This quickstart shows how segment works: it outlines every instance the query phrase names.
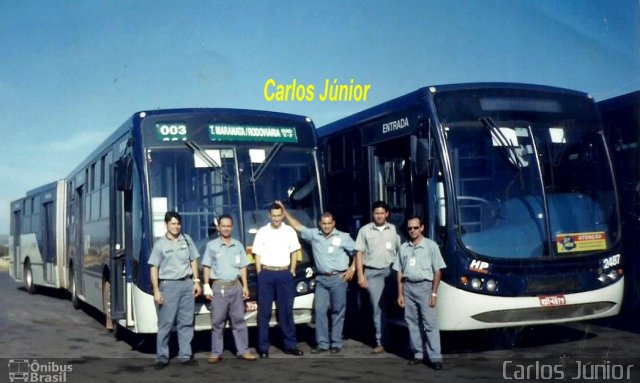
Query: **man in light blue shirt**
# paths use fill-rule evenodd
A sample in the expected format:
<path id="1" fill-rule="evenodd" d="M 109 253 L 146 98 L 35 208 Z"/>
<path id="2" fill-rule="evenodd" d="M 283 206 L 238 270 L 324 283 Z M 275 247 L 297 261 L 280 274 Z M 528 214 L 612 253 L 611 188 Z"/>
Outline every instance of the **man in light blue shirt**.
<path id="1" fill-rule="evenodd" d="M 376 345 L 371 352 L 377 354 L 385 352 L 383 345 L 383 333 L 386 337 L 386 316 L 383 297 L 388 283 L 395 283 L 391 274 L 391 268 L 400 247 L 400 239 L 395 226 L 387 221 L 389 214 L 389 206 L 383 201 L 375 201 L 372 206 L 373 221 L 360 228 L 355 243 L 358 283 L 360 287 L 367 290 L 372 306 Z"/>
<path id="2" fill-rule="evenodd" d="M 214 364 L 220 361 L 220 357 L 223 351 L 223 339 L 225 323 L 228 317 L 231 323 L 236 349 L 237 358 L 252 362 L 258 358 L 249 352 L 248 343 L 248 331 L 245 316 L 245 308 L 244 301 L 250 297 L 247 282 L 247 266 L 249 262 L 244 246 L 238 241 L 232 238 L 233 221 L 230 215 L 224 214 L 219 217 L 218 222 L 219 237 L 211 241 L 207 245 L 202 259 L 204 283 L 204 294 L 207 300 L 211 301 L 212 326 L 211 347 L 211 355 L 208 359 L 208 363 Z"/>
<path id="3" fill-rule="evenodd" d="M 162 369 L 169 364 L 169 339 L 170 333 L 175 321 L 177 329 L 179 346 L 179 352 L 177 358 L 181 364 L 189 366 L 197 366 L 197 361 L 192 358 L 191 341 L 193 337 L 195 304 L 194 297 L 199 295 L 201 291 L 197 260 L 200 256 L 196 247 L 190 236 L 181 233 L 181 215 L 174 211 L 168 211 L 164 219 L 167 232 L 155 242 L 148 261 L 154 297 L 158 313 L 158 326 L 155 369 Z"/>
<path id="4" fill-rule="evenodd" d="M 316 327 L 316 340 L 317 346 L 311 350 L 312 355 L 328 351 L 334 354 L 340 352 L 343 345 L 342 336 L 346 307 L 346 300 L 347 282 L 351 280 L 355 270 L 351 257 L 355 244 L 353 240 L 348 234 L 335 229 L 336 223 L 332 214 L 328 211 L 322 214 L 319 224 L 320 229 L 305 227 L 287 211 L 281 201 L 276 201 L 282 208 L 283 212 L 291 227 L 300 233 L 303 240 L 311 243 L 313 256 L 317 271 L 314 303 Z M 332 327 L 331 335 L 329 340 L 329 328 L 327 312 L 331 309 Z"/>
<path id="5" fill-rule="evenodd" d="M 408 363 L 412 365 L 423 363 L 424 355 L 423 334 L 426 339 L 426 352 L 433 368 L 437 370 L 442 369 L 442 360 L 439 331 L 436 320 L 436 312 L 437 292 L 441 278 L 441 269 L 447 268 L 438 246 L 435 242 L 423 236 L 424 224 L 419 216 L 413 216 L 407 221 L 407 225 L 410 241 L 403 243 L 393 268 L 397 271 L 398 294 L 397 303 L 405 309 L 405 319 L 408 325 L 411 347 L 415 355 Z"/>

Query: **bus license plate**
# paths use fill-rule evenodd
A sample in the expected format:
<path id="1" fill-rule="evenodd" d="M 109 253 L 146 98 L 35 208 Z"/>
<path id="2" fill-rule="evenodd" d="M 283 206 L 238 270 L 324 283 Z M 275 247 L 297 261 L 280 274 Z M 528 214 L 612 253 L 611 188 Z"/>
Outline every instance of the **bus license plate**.
<path id="1" fill-rule="evenodd" d="M 567 304 L 564 295 L 560 294 L 559 295 L 539 296 L 540 306 L 545 307 L 562 306 Z"/>

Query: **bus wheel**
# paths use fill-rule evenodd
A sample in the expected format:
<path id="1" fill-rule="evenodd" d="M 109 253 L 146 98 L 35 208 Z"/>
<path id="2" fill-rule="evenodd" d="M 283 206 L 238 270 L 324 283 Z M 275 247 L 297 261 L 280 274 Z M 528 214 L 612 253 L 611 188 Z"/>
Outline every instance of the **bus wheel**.
<path id="1" fill-rule="evenodd" d="M 27 261 L 24 267 L 24 273 L 23 275 L 25 286 L 26 291 L 30 294 L 34 294 L 36 292 L 36 288 L 34 284 L 33 277 L 32 269 L 29 261 Z"/>
<path id="2" fill-rule="evenodd" d="M 78 299 L 77 286 L 73 269 L 71 269 L 69 275 L 70 285 L 71 301 L 72 305 L 75 309 L 79 309 L 81 307 L 81 303 L 79 297 Z"/>
<path id="3" fill-rule="evenodd" d="M 111 315 L 111 294 L 110 281 L 106 280 L 103 280 L 102 287 L 103 309 L 105 323 L 104 321 L 105 328 L 109 331 L 113 331 L 114 327 L 113 321 Z"/>

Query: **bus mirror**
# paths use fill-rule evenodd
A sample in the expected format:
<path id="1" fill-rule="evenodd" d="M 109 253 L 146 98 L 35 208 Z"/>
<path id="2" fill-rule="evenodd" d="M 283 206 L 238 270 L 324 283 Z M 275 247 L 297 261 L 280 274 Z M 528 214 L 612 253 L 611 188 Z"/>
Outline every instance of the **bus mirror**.
<path id="1" fill-rule="evenodd" d="M 412 135 L 411 140 L 411 157 L 414 163 L 414 168 L 417 176 L 423 176 L 431 177 L 431 143 L 430 139 L 422 138 L 418 138 Z"/>

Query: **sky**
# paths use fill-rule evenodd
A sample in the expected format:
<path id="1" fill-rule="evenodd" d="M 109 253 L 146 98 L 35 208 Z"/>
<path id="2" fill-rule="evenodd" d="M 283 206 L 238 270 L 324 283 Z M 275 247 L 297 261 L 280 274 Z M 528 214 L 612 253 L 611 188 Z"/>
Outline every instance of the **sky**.
<path id="1" fill-rule="evenodd" d="M 23 197 L 26 191 L 66 176 L 101 142 L 136 111 L 161 108 L 212 107 L 271 110 L 309 116 L 320 126 L 425 86 L 453 83 L 496 81 L 540 84 L 580 90 L 602 100 L 640 89 L 640 0 L 491 0 L 355 1 L 333 0 L 314 1 L 100 0 L 0 0 L 0 211 L 0 234 L 8 234 L 10 202 Z M 320 101 L 325 80 L 371 86 L 364 101 Z M 315 86 L 315 100 L 268 101 L 264 89 L 269 78 L 277 85 L 298 84 Z"/>

